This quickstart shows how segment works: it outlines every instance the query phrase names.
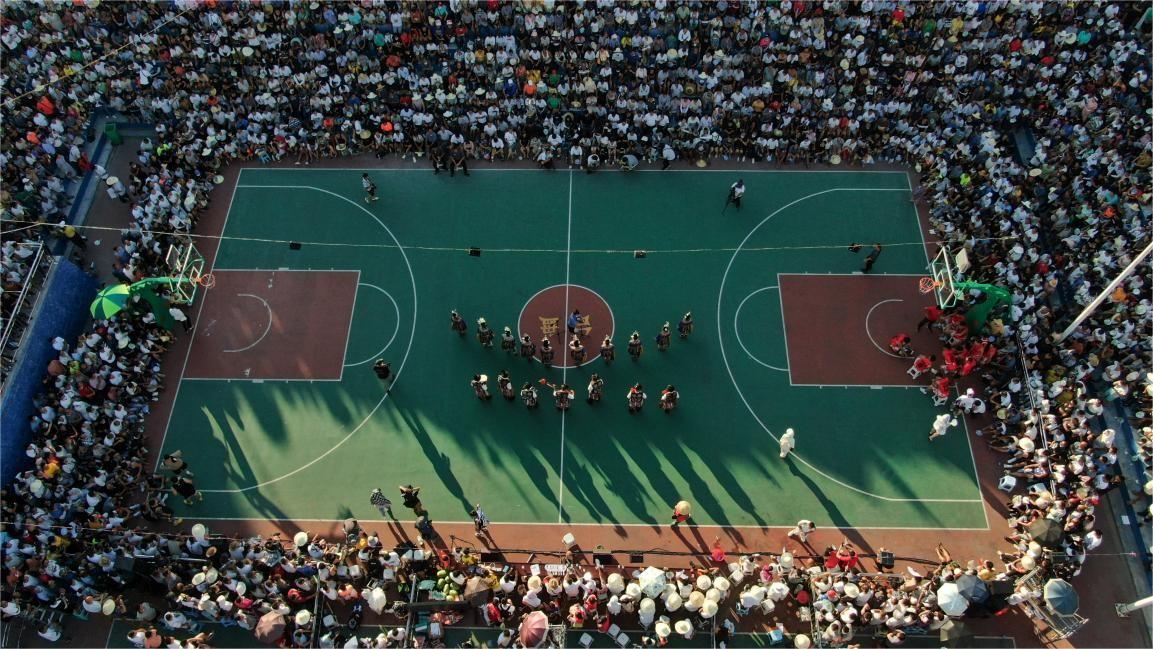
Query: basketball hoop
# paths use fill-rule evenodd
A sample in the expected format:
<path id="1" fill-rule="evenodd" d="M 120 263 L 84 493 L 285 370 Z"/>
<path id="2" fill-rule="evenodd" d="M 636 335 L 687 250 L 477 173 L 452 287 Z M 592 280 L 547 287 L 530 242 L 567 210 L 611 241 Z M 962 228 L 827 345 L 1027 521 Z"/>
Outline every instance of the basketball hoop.
<path id="1" fill-rule="evenodd" d="M 942 284 L 931 277 L 923 277 L 919 279 L 919 291 L 923 294 L 928 294 L 934 292 L 932 291 Z"/>
<path id="2" fill-rule="evenodd" d="M 196 283 L 206 289 L 212 289 L 215 285 L 215 279 L 214 275 L 210 274 L 203 274 Z"/>

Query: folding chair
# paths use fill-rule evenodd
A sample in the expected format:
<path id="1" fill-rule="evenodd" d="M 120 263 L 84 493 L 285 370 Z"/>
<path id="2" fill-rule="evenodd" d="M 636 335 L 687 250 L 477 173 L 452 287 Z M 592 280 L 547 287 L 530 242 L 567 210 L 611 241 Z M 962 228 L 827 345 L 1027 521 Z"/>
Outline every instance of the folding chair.
<path id="1" fill-rule="evenodd" d="M 1006 492 L 1010 492 L 1017 486 L 1017 478 L 1010 475 L 1003 475 L 998 484 L 998 489 Z"/>

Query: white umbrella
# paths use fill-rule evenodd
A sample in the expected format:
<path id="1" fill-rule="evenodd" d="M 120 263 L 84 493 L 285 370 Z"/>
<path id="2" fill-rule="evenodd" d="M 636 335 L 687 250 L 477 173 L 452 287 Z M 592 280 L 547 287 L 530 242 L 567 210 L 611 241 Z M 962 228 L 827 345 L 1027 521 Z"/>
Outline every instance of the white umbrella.
<path id="1" fill-rule="evenodd" d="M 775 601 L 781 601 L 789 595 L 789 589 L 783 582 L 775 582 L 769 586 L 768 593 L 769 598 Z"/>
<path id="2" fill-rule="evenodd" d="M 683 606 L 683 600 L 678 593 L 673 593 L 666 598 L 665 603 L 666 609 L 671 612 L 678 610 Z"/>
<path id="3" fill-rule="evenodd" d="M 719 607 L 716 601 L 710 600 L 706 600 L 700 611 L 700 614 L 703 618 L 708 619 L 716 615 Z"/>
<path id="4" fill-rule="evenodd" d="M 619 594 L 626 587 L 622 576 L 618 573 L 611 573 L 607 579 L 607 586 L 609 591 L 613 594 Z"/>
<path id="5" fill-rule="evenodd" d="M 207 528 L 203 524 L 197 523 L 192 527 L 191 532 L 196 541 L 203 541 L 207 533 Z"/>
<path id="6" fill-rule="evenodd" d="M 959 589 L 956 583 L 950 582 L 941 586 L 937 591 L 938 605 L 941 610 L 948 615 L 953 616 L 962 615 L 967 609 L 969 605 L 968 601 L 960 594 Z"/>
<path id="7" fill-rule="evenodd" d="M 367 598 L 369 607 L 377 614 L 381 614 L 387 602 L 386 592 L 381 587 L 376 587 L 370 591 Z"/>
<path id="8" fill-rule="evenodd" d="M 664 590 L 666 583 L 666 576 L 663 570 L 650 566 L 645 569 L 639 576 L 639 585 L 642 592 L 649 597 L 657 597 Z"/>
<path id="9" fill-rule="evenodd" d="M 741 594 L 740 599 L 741 606 L 745 608 L 751 608 L 760 604 L 765 598 L 767 594 L 767 590 L 763 587 L 759 586 L 753 586 Z"/>

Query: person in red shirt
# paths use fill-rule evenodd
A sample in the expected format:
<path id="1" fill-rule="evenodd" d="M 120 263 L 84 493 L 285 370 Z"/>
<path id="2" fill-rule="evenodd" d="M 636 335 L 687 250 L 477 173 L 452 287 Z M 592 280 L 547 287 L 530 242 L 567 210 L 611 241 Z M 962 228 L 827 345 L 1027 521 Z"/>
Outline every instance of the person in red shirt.
<path id="1" fill-rule="evenodd" d="M 936 358 L 935 355 L 926 356 L 922 354 L 917 357 L 914 362 L 913 367 L 918 373 L 922 373 L 927 372 L 931 369 Z"/>
<path id="2" fill-rule="evenodd" d="M 889 347 L 892 352 L 902 357 L 909 357 L 915 355 L 910 345 L 911 337 L 905 333 L 899 333 L 891 338 L 889 342 Z"/>
<path id="3" fill-rule="evenodd" d="M 924 308 L 924 318 L 918 323 L 916 328 L 919 332 L 928 323 L 930 330 L 933 330 L 943 314 L 942 309 L 936 305 L 930 305 Z"/>

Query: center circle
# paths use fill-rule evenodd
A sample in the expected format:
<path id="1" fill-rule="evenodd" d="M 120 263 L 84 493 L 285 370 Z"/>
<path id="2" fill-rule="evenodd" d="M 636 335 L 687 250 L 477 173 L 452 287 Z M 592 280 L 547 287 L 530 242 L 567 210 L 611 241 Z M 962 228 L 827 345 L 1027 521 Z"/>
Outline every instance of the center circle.
<path id="1" fill-rule="evenodd" d="M 542 289 L 527 300 L 521 311 L 518 322 L 519 335 L 528 334 L 537 346 L 537 361 L 542 339 L 548 338 L 555 351 L 552 366 L 564 368 L 572 368 L 589 364 L 600 356 L 600 347 L 604 337 L 613 335 L 615 324 L 611 308 L 602 296 L 589 288 L 573 284 L 561 284 Z M 567 324 L 570 315 L 579 310 L 579 323 L 576 334 L 585 349 L 585 360 L 579 364 L 575 363 L 569 353 L 569 344 L 574 334 L 570 334 Z"/>

